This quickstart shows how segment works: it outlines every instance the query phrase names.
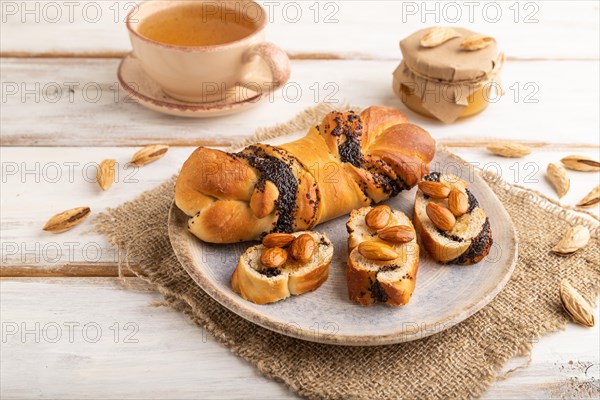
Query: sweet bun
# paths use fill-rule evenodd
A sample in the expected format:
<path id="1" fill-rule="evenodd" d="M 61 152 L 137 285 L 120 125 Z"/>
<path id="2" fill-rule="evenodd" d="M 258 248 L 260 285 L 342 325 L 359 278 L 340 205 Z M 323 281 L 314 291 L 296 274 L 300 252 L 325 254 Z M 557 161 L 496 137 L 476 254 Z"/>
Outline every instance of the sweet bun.
<path id="1" fill-rule="evenodd" d="M 444 175 L 434 172 L 424 177 L 425 182 L 437 182 L 451 189 L 463 193 L 467 201 L 464 214 L 455 216 L 455 222 L 451 229 L 444 230 L 436 225 L 427 212 L 427 207 L 430 202 L 450 210 L 449 198 L 434 198 L 428 195 L 420 188 L 417 192 L 414 205 L 414 221 L 416 229 L 420 235 L 421 243 L 435 261 L 446 264 L 461 264 L 465 265 L 477 263 L 488 255 L 493 241 L 491 228 L 488 217 L 473 194 L 469 190 L 466 182 L 452 175 Z"/>
<path id="2" fill-rule="evenodd" d="M 346 226 L 349 234 L 348 243 L 349 254 L 346 272 L 348 291 L 351 300 L 364 306 L 368 306 L 376 303 L 383 303 L 393 306 L 404 305 L 408 303 L 415 289 L 419 260 L 419 247 L 416 240 L 416 235 L 410 219 L 400 211 L 392 211 L 388 222 L 383 228 L 375 229 L 368 226 L 366 218 L 372 207 L 365 207 L 352 212 Z M 380 243 L 393 249 L 397 256 L 386 260 L 374 260 L 368 253 L 362 254 L 360 245 L 366 243 Z M 385 240 L 381 237 L 388 238 L 381 232 L 389 232 L 394 227 L 403 227 L 402 240 Z"/>
<path id="3" fill-rule="evenodd" d="M 373 106 L 359 113 L 351 112 L 330 112 L 318 126 L 312 127 L 303 138 L 277 146 L 261 144 L 249 146 L 236 154 L 205 148 L 196 149 L 184 164 L 176 183 L 175 200 L 177 206 L 190 217 L 188 225 L 191 232 L 205 242 L 228 243 L 258 239 L 270 232 L 291 232 L 311 229 L 318 224 L 348 213 L 354 209 L 383 201 L 414 185 L 427 172 L 435 151 L 435 142 L 424 129 L 408 123 L 405 114 L 392 108 Z"/>
<path id="4" fill-rule="evenodd" d="M 305 231 L 307 232 L 297 232 L 290 234 L 297 238 L 305 234 L 310 236 L 314 241 L 315 246 L 310 258 L 305 261 L 294 259 L 288 248 L 276 248 L 285 252 L 286 256 L 285 262 L 278 267 L 268 266 L 262 262 L 262 255 L 269 248 L 263 244 L 252 246 L 241 256 L 237 266 L 232 275 L 231 284 L 234 291 L 247 300 L 259 304 L 272 303 L 286 298 L 292 295 L 297 295 L 316 290 L 327 280 L 329 272 L 329 265 L 333 256 L 333 246 L 325 234 Z"/>

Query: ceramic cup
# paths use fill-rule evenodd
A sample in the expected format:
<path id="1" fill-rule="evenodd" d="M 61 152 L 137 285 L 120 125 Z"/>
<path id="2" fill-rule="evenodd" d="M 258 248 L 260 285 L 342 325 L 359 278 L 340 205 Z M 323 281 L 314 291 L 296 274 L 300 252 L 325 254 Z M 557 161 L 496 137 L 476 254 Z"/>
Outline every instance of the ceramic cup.
<path id="1" fill-rule="evenodd" d="M 257 92 L 273 91 L 285 84 L 289 78 L 290 72 L 289 60 L 286 53 L 276 45 L 265 41 L 265 31 L 268 20 L 266 12 L 257 2 L 247 0 L 146 0 L 134 7 L 127 16 L 126 24 L 131 42 L 134 56 L 138 59 L 145 73 L 160 86 L 166 94 L 178 100 L 197 103 L 222 101 L 235 90 L 235 86 L 242 86 Z M 168 7 L 176 7 L 190 2 L 194 1 L 207 7 L 214 7 L 218 5 L 243 13 L 256 22 L 256 29 L 249 35 L 239 40 L 223 44 L 207 46 L 177 46 L 151 40 L 141 35 L 137 30 L 145 18 Z"/>

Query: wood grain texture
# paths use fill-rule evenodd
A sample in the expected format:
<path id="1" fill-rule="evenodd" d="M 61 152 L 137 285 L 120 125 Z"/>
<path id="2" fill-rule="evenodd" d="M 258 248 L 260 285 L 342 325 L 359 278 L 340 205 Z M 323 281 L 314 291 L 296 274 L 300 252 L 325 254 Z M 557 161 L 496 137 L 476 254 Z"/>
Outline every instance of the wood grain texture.
<path id="1" fill-rule="evenodd" d="M 224 399 L 238 398 L 255 399 L 290 399 L 297 398 L 281 385 L 262 377 L 255 369 L 223 348 L 211 335 L 189 322 L 186 317 L 162 305 L 162 296 L 131 279 L 124 282 L 114 278 L 73 278 L 69 279 L 3 278 L 0 282 L 0 308 L 5 336 L 0 344 L 0 395 L 4 398 L 62 398 L 66 399 L 97 398 L 115 399 L 130 398 L 188 399 L 197 398 Z M 597 396 L 599 339 L 597 330 L 569 324 L 565 331 L 545 336 L 535 344 L 530 367 L 510 373 L 509 379 L 497 382 L 482 398 L 487 400 L 536 398 L 553 399 Z M 507 365 L 503 371 L 526 364 L 526 360 L 516 359 Z M 69 326 L 73 327 L 73 340 L 69 339 Z M 97 336 L 96 326 L 103 331 Z M 57 339 L 57 325 L 61 333 Z M 23 336 L 23 329 L 31 331 Z"/>
<path id="2" fill-rule="evenodd" d="M 420 116 L 406 109 L 400 100 L 393 95 L 391 88 L 391 74 L 398 63 L 394 61 L 292 61 L 292 78 L 284 89 L 249 111 L 224 118 L 212 118 L 204 120 L 186 119 L 162 115 L 131 102 L 117 83 L 115 73 L 119 60 L 107 59 L 86 59 L 75 62 L 69 59 L 1 59 L 1 76 L 5 99 L 1 117 L 3 146 L 131 146 L 161 142 L 180 146 L 203 145 L 226 145 L 252 134 L 256 128 L 287 121 L 299 112 L 319 102 L 328 102 L 336 104 L 350 103 L 362 107 L 376 104 L 396 107 L 406 112 L 410 120 L 422 126 L 444 143 L 482 142 L 493 138 L 514 139 L 540 144 L 597 145 L 595 137 L 600 128 L 600 118 L 596 107 L 599 102 L 597 62 L 571 61 L 507 63 L 503 75 L 504 86 L 507 93 L 480 115 L 448 125 Z M 574 76 L 585 76 L 586 79 L 556 79 L 557 71 L 568 70 Z M 323 76 L 323 70 L 336 72 Z"/>
<path id="3" fill-rule="evenodd" d="M 31 398 L 41 394 L 45 397 L 78 399 L 87 398 L 242 398 L 246 392 L 270 399 L 286 397 L 288 393 L 284 387 L 261 377 L 257 371 L 237 357 L 229 354 L 208 333 L 189 322 L 185 316 L 162 306 L 162 296 L 135 281 L 120 282 L 114 279 L 101 279 L 1 280 L 1 312 L 4 332 L 16 326 L 19 332 L 9 336 L 1 342 L 0 395 L 4 398 Z M 36 333 L 36 323 L 41 324 L 37 339 L 35 333 L 22 336 L 24 328 Z M 73 326 L 72 337 L 69 336 L 69 326 Z M 233 382 L 233 387 L 223 390 Z"/>
<path id="4" fill-rule="evenodd" d="M 295 397 L 279 384 L 267 380 L 178 313 L 159 306 L 163 299 L 138 279 L 76 278 L 83 275 L 112 276 L 118 268 L 114 250 L 86 225 L 59 236 L 44 236 L 39 229 L 50 215 L 71 205 L 92 205 L 94 213 L 132 198 L 175 173 L 192 148 L 172 149 L 165 159 L 134 174 L 135 182 L 118 182 L 104 195 L 82 175 L 86 162 L 99 162 L 108 152 L 121 163 L 121 174 L 133 172 L 122 167 L 136 148 L 122 147 L 161 142 L 182 146 L 225 144 L 250 134 L 257 126 L 284 121 L 315 101 L 310 86 L 318 82 L 320 102 L 333 91 L 324 87 L 323 70 L 341 83 L 335 99 L 364 105 L 381 104 L 403 107 L 390 93 L 391 73 L 400 58 L 398 39 L 425 25 L 435 25 L 435 13 L 422 21 L 421 11 L 402 22 L 402 2 L 366 1 L 338 2 L 337 23 L 323 23 L 330 11 L 321 1 L 319 21 L 315 24 L 310 2 L 299 2 L 304 16 L 296 23 L 286 21 L 281 14 L 282 2 L 268 31 L 269 39 L 281 45 L 294 59 L 292 80 L 300 84 L 304 94 L 297 103 L 285 102 L 282 97 L 245 115 L 200 123 L 162 117 L 133 104 L 125 104 L 121 92 L 114 101 L 117 58 L 131 50 L 122 21 L 128 1 L 98 2 L 102 17 L 97 21 L 86 21 L 81 11 L 91 1 L 77 2 L 72 23 L 63 2 L 48 0 L 29 2 L 2 0 L 1 72 L 3 90 L 0 145 L 29 147 L 1 148 L 2 176 L 0 231 L 2 262 L 0 273 L 12 276 L 0 279 L 0 317 L 4 334 L 10 323 L 30 327 L 56 321 L 63 329 L 59 342 L 35 341 L 35 334 L 9 336 L 0 343 L 0 398 L 238 398 L 279 399 Z M 504 15 L 499 23 L 485 22 L 479 8 L 472 28 L 496 36 L 509 61 L 503 74 L 506 88 L 518 83 L 521 99 L 534 91 L 523 87 L 528 82 L 538 82 L 538 104 L 501 102 L 489 108 L 483 117 L 446 127 L 417 118 L 439 141 L 467 147 L 484 145 L 488 137 L 513 138 L 540 146 L 528 159 L 500 160 L 479 148 L 455 149 L 463 158 L 501 169 L 505 179 L 554 195 L 543 174 L 546 164 L 572 153 L 598 157 L 598 104 L 599 8 L 597 2 L 536 1 L 538 23 L 525 23 L 524 18 L 534 10 L 522 7 L 516 24 L 510 2 L 500 2 Z M 482 397 L 486 399 L 561 398 L 597 398 L 600 370 L 598 330 L 569 325 L 566 331 L 545 336 L 534 346 L 531 365 L 510 374 L 508 379 L 497 383 Z M 570 192 L 561 202 L 572 205 L 598 181 L 598 174 L 573 173 Z M 21 100 L 23 82 L 28 90 L 36 82 L 47 86 L 44 101 Z M 82 326 L 96 321 L 104 331 L 99 343 L 88 343 L 82 336 Z M 60 4 L 61 20 L 33 19 L 52 3 Z M 123 343 L 127 322 L 137 323 L 139 343 Z M 22 22 L 23 10 L 10 11 L 7 6 L 41 7 Z M 10 60 L 5 57 L 67 57 L 59 60 Z M 68 341 L 68 322 L 78 322 L 74 343 Z M 51 102 L 55 81 L 64 93 L 56 104 Z M 110 327 L 119 322 L 120 337 L 116 344 Z M 93 104 L 95 83 L 99 84 L 103 97 Z M 68 82 L 79 84 L 69 102 Z M 58 163 L 59 180 L 54 179 L 51 162 Z M 10 95 L 8 83 L 17 83 L 17 96 Z M 514 360 L 504 370 L 527 363 L 523 360 Z M 354 59 L 358 61 L 306 61 L 302 60 Z M 83 87 L 87 83 L 88 102 L 82 96 Z M 460 25 L 468 25 L 464 8 Z M 18 278 L 24 275 L 39 275 L 45 278 Z M 94 18 L 93 5 L 87 15 Z M 117 22 L 112 7 L 118 10 Z"/>
<path id="5" fill-rule="evenodd" d="M 494 36 L 510 56 L 524 59 L 541 58 L 598 59 L 599 49 L 598 4 L 590 1 L 557 2 L 553 1 L 519 2 L 500 2 L 486 1 L 474 3 L 470 6 L 462 2 L 426 4 L 422 2 L 398 2 L 378 0 L 304 2 L 300 1 L 284 0 L 275 2 L 261 1 L 267 8 L 271 23 L 267 31 L 268 38 L 292 54 L 319 54 L 350 59 L 386 59 L 395 60 L 399 58 L 398 41 L 418 29 L 433 25 L 469 25 L 473 30 Z M 125 0 L 108 2 L 88 0 L 79 1 L 70 6 L 50 0 L 43 0 L 30 4 L 3 0 L 3 34 L 0 43 L 4 55 L 74 55 L 86 57 L 120 54 L 129 51 L 130 45 L 124 24 L 126 13 L 135 3 Z"/>
<path id="6" fill-rule="evenodd" d="M 126 166 L 131 156 L 138 148 L 119 147 L 91 148 L 53 148 L 1 147 L 0 152 L 2 163 L 2 188 L 0 195 L 2 210 L 0 217 L 0 236 L 2 244 L 2 264 L 0 274 L 7 276 L 66 276 L 81 275 L 114 276 L 120 252 L 108 244 L 104 237 L 92 232 L 91 218 L 108 207 L 114 207 L 159 184 L 178 172 L 181 165 L 192 151 L 193 147 L 172 147 L 164 158 L 138 169 L 131 169 Z M 484 169 L 498 173 L 507 181 L 538 190 L 555 199 L 554 190 L 545 178 L 546 165 L 550 162 L 559 162 L 560 158 L 570 154 L 579 154 L 598 158 L 598 150 L 546 149 L 535 149 L 530 156 L 520 159 L 507 159 L 495 156 L 482 148 L 462 148 L 453 150 L 460 156 Z M 81 225 L 70 231 L 59 234 L 44 233 L 41 228 L 48 218 L 61 210 L 83 205 L 91 206 L 92 216 Z M 562 204 L 573 205 L 597 184 L 598 173 L 569 171 L 571 189 L 561 200 Z M 96 169 L 100 160 L 111 157 L 117 161 L 117 180 L 108 191 L 102 192 L 95 182 Z M 588 209 L 598 215 L 600 207 Z M 83 269 L 78 273 L 79 265 Z"/>
<path id="7" fill-rule="evenodd" d="M 128 163 L 132 155 L 140 148 L 19 148 L 1 147 L 0 152 L 2 163 L 2 176 L 0 234 L 2 241 L 2 274 L 14 276 L 18 273 L 13 266 L 22 266 L 26 271 L 34 267 L 49 269 L 44 274 L 72 275 L 75 266 L 82 266 L 82 272 L 88 270 L 90 265 L 96 265 L 100 275 L 114 274 L 121 252 L 108 244 L 104 237 L 93 232 L 91 219 L 106 207 L 114 207 L 159 184 L 176 173 L 193 148 L 172 148 L 162 159 L 142 167 L 133 168 Z M 71 230 L 60 234 L 53 234 L 40 230 L 47 219 L 57 212 L 82 205 L 90 206 L 92 214 L 85 222 Z M 95 177 L 98 165 L 105 158 L 116 159 L 116 179 L 111 189 L 105 192 L 98 187 Z"/>
<path id="8" fill-rule="evenodd" d="M 418 268 L 408 269 L 407 255 L 411 250 L 404 249 L 405 254 L 399 258 L 400 274 L 410 274 L 418 283 L 407 307 L 396 307 L 359 307 L 348 299 L 346 268 L 348 257 L 348 217 L 344 216 L 319 224 L 313 230 L 325 234 L 331 242 L 334 249 L 327 280 L 315 291 L 296 296 L 264 306 L 245 300 L 231 289 L 232 275 L 245 248 L 244 244 L 215 245 L 207 244 L 190 235 L 187 227 L 189 217 L 173 204 L 169 216 L 169 239 L 180 264 L 201 288 L 222 305 L 251 322 L 283 334 L 320 343 L 365 346 L 385 345 L 421 339 L 454 326 L 483 308 L 499 293 L 510 278 L 517 261 L 517 234 L 508 212 L 487 184 L 457 157 L 444 151 L 438 151 L 432 163 L 437 171 L 453 170 L 455 174 L 468 181 L 469 189 L 488 216 L 494 243 L 500 251 L 494 257 L 493 252 L 479 263 L 469 267 L 441 266 L 423 251 L 418 254 Z M 399 210 L 411 219 L 416 188 L 409 192 L 404 192 L 385 203 L 394 210 Z M 314 325 L 320 328 L 315 335 Z"/>
<path id="9" fill-rule="evenodd" d="M 42 277 L 46 278 L 57 277 L 133 277 L 137 275 L 133 272 L 141 273 L 140 269 L 135 265 L 130 265 L 131 269 L 127 268 L 120 269 L 118 264 L 113 262 L 103 263 L 101 262 L 90 264 L 81 263 L 54 265 L 44 268 L 40 268 L 40 265 L 35 264 L 4 265 L 0 270 L 0 277 L 10 277 L 14 278 L 23 277 Z"/>

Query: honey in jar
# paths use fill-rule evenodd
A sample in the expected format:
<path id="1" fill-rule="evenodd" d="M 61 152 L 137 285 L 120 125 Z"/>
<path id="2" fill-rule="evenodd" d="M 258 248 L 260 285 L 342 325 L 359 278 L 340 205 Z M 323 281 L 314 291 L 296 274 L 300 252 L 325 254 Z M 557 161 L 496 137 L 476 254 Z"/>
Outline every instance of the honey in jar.
<path id="1" fill-rule="evenodd" d="M 458 119 L 475 115 L 481 112 L 502 93 L 498 75 L 503 64 L 503 54 L 499 53 L 494 40 L 488 46 L 477 50 L 465 50 L 460 46 L 464 38 L 477 34 L 463 28 L 453 28 L 459 36 L 446 41 L 434 47 L 423 47 L 420 41 L 430 28 L 415 33 L 400 42 L 403 60 L 394 73 L 393 87 L 396 94 L 410 110 L 428 117 L 436 118 L 446 123 L 451 123 Z"/>

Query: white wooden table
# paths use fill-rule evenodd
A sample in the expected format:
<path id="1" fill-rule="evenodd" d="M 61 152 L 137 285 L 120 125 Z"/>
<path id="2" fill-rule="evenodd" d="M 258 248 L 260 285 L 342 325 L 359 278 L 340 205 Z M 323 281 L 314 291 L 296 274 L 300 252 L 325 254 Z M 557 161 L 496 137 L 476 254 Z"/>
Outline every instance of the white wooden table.
<path id="1" fill-rule="evenodd" d="M 47 218 L 60 210 L 87 205 L 96 213 L 130 199 L 174 174 L 197 145 L 222 145 L 251 134 L 258 126 L 285 121 L 306 107 L 322 101 L 368 105 L 377 104 L 404 107 L 391 93 L 391 73 L 400 59 L 398 40 L 420 27 L 455 21 L 496 37 L 508 56 L 503 76 L 507 94 L 478 117 L 447 126 L 407 112 L 408 116 L 465 159 L 500 171 L 505 179 L 556 196 L 544 178 L 545 165 L 571 153 L 599 157 L 599 2 L 532 1 L 528 2 L 456 3 L 372 1 L 272 2 L 269 38 L 283 47 L 292 57 L 292 77 L 286 91 L 276 93 L 272 100 L 246 113 L 220 119 L 188 120 L 157 114 L 129 101 L 118 87 L 115 72 L 120 58 L 130 50 L 123 22 L 130 1 L 16 1 L 2 0 L 1 63 L 2 99 L 0 156 L 2 168 L 1 205 L 2 277 L 0 283 L 2 334 L 0 361 L 0 397 L 7 398 L 294 398 L 282 385 L 266 379 L 178 313 L 162 305 L 160 294 L 150 290 L 137 278 L 127 278 L 134 291 L 117 279 L 116 252 L 103 237 L 92 232 L 89 222 L 58 236 L 40 231 Z M 517 370 L 491 388 L 483 398 L 566 398 L 588 396 L 590 385 L 600 386 L 599 330 L 569 325 L 565 331 L 543 337 L 535 344 L 530 367 Z M 512 139 L 534 145 L 533 155 L 519 160 L 500 159 L 485 152 L 484 144 L 492 138 Z M 172 147 L 165 159 L 138 170 L 126 169 L 126 162 L 140 145 L 168 142 Z M 104 158 L 116 158 L 120 180 L 107 192 L 101 193 L 94 182 L 97 164 Z M 572 188 L 561 202 L 573 205 L 599 181 L 598 173 L 570 173 Z M 524 359 L 512 361 L 507 369 L 526 363 Z"/>

